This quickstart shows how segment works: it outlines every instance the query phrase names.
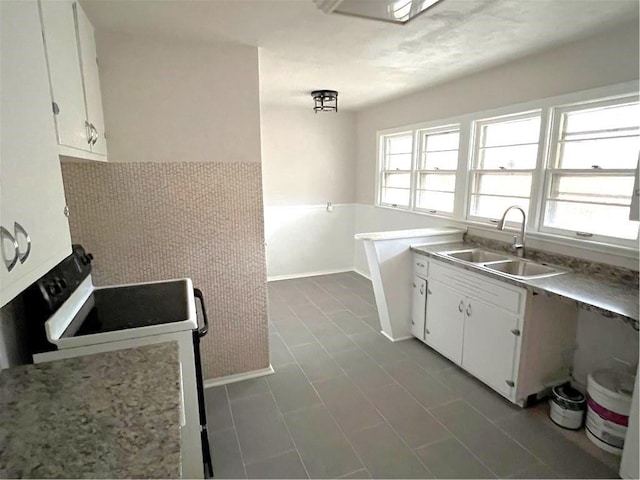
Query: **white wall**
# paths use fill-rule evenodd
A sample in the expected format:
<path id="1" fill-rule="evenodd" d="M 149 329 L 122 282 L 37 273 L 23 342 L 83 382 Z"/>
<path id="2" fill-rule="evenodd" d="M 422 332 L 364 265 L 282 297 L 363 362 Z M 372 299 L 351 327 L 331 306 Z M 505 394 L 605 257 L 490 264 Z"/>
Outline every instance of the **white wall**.
<path id="1" fill-rule="evenodd" d="M 327 112 L 314 114 L 310 97 L 309 108 L 278 108 L 264 105 L 261 112 L 263 179 L 265 206 L 265 233 L 267 245 L 267 270 L 270 280 L 294 275 L 349 270 L 353 268 L 353 242 L 355 187 L 355 114 L 346 112 L 331 113 Z M 327 201 L 334 205 L 332 213 L 326 210 Z"/>
<path id="2" fill-rule="evenodd" d="M 98 31 L 96 35 L 109 156 L 111 162 L 171 162 L 182 161 L 205 162 L 260 162 L 260 120 L 258 66 L 258 48 L 232 44 L 187 43 L 159 38 L 133 37 L 125 34 Z"/>

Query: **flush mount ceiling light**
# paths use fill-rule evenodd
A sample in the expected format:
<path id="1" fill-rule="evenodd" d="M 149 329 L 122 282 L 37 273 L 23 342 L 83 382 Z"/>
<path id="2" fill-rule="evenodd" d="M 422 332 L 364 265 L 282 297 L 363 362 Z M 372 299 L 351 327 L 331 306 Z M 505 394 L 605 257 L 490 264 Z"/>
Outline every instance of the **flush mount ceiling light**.
<path id="1" fill-rule="evenodd" d="M 316 90 L 311 92 L 311 95 L 314 100 L 314 112 L 316 113 L 319 111 L 331 111 L 338 112 L 338 107 L 337 102 L 338 92 L 333 90 Z"/>
<path id="2" fill-rule="evenodd" d="M 385 21 L 397 24 L 405 24 L 410 20 L 423 13 L 442 0 L 313 0 L 319 9 L 327 13 L 337 13 L 379 20 Z"/>

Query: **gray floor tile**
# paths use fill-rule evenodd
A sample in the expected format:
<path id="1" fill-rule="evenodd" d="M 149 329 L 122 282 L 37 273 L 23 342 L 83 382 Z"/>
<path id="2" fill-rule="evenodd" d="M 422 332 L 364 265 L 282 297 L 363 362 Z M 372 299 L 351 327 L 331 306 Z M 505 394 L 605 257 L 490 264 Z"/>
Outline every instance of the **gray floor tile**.
<path id="1" fill-rule="evenodd" d="M 304 372 L 311 382 L 321 381 L 343 375 L 344 373 L 340 366 L 336 362 L 319 343 L 315 343 L 299 346 L 291 347 L 291 352 Z"/>
<path id="2" fill-rule="evenodd" d="M 330 320 L 334 322 L 345 334 L 349 335 L 361 333 L 367 333 L 371 332 L 372 328 L 352 313 L 352 312 L 345 310 L 333 313 L 329 315 Z"/>
<path id="3" fill-rule="evenodd" d="M 377 365 L 373 365 L 365 367 L 351 369 L 347 371 L 347 373 L 354 383 L 366 393 L 377 390 L 385 386 L 395 384 L 395 380 L 381 367 Z"/>
<path id="4" fill-rule="evenodd" d="M 264 460 L 248 464 L 246 466 L 248 478 L 255 479 L 296 479 L 309 478 L 296 450 L 295 450 Z"/>
<path id="5" fill-rule="evenodd" d="M 346 308 L 358 316 L 364 316 L 369 315 L 375 311 L 376 311 L 375 307 L 371 304 L 362 299 L 363 298 L 352 292 L 348 293 L 339 297 L 340 302 L 344 304 Z"/>
<path id="6" fill-rule="evenodd" d="M 233 402 L 250 395 L 269 393 L 269 388 L 264 377 L 260 377 L 232 383 L 226 385 L 230 402 Z"/>
<path id="7" fill-rule="evenodd" d="M 365 469 L 361 469 L 359 470 L 340 477 L 338 478 L 345 479 L 370 479 L 372 478 L 368 471 Z"/>
<path id="8" fill-rule="evenodd" d="M 235 429 L 230 429 L 215 431 L 209 430 L 209 436 L 213 467 L 215 478 L 220 479 L 242 479 L 247 478 L 246 475 Z"/>
<path id="9" fill-rule="evenodd" d="M 426 371 L 432 373 L 453 368 L 456 366 L 453 363 L 433 350 L 418 339 L 410 339 L 396 343 L 397 346 L 407 358 L 413 361 Z"/>
<path id="10" fill-rule="evenodd" d="M 436 378 L 453 390 L 459 393 L 465 400 L 486 417 L 494 421 L 509 417 L 523 410 L 520 407 L 510 402 L 481 382 L 459 368 L 458 367 L 435 373 Z"/>
<path id="11" fill-rule="evenodd" d="M 514 479 L 551 479 L 562 478 L 550 468 L 541 462 L 539 463 L 533 466 L 529 467 L 522 471 L 508 477 Z"/>
<path id="12" fill-rule="evenodd" d="M 430 444 L 415 450 L 418 456 L 436 478 L 449 479 L 495 478 L 495 476 L 484 466 L 459 442 L 454 437 L 446 440 Z"/>
<path id="13" fill-rule="evenodd" d="M 278 333 L 286 345 L 290 347 L 292 346 L 316 342 L 315 338 L 309 329 L 299 320 L 282 322 L 275 323 Z"/>
<path id="14" fill-rule="evenodd" d="M 281 366 L 291 363 L 294 363 L 295 361 L 288 348 L 282 340 L 279 334 L 269 336 L 270 346 L 270 361 L 272 366 L 276 369 Z"/>
<path id="15" fill-rule="evenodd" d="M 327 293 L 326 295 L 317 296 L 312 299 L 312 303 L 318 307 L 324 314 L 328 314 L 345 309 L 344 305 L 334 298 L 334 297 Z"/>
<path id="16" fill-rule="evenodd" d="M 365 397 L 349 377 L 343 376 L 316 383 L 314 385 L 322 400 L 342 430 L 346 432 L 354 431 L 379 424 L 384 421 L 376 409 Z"/>
<path id="17" fill-rule="evenodd" d="M 347 372 L 357 369 L 367 367 L 372 367 L 377 365 L 377 363 L 359 347 L 352 343 L 352 348 L 348 350 L 344 350 L 337 352 L 332 352 L 331 354 L 338 364 Z"/>
<path id="18" fill-rule="evenodd" d="M 387 365 L 405 358 L 400 346 L 390 341 L 377 332 L 373 332 L 354 335 L 349 337 L 380 365 Z"/>
<path id="19" fill-rule="evenodd" d="M 374 331 L 378 332 L 381 330 L 381 326 L 378 314 L 376 313 L 378 312 L 362 317 L 361 316 L 361 320 L 365 322 L 369 325 L 374 329 Z"/>
<path id="20" fill-rule="evenodd" d="M 284 366 L 277 370 L 275 374 L 266 378 L 275 398 L 278 406 L 283 413 L 305 408 L 308 408 L 321 403 L 320 399 L 299 366 L 294 364 Z"/>
<path id="21" fill-rule="evenodd" d="M 559 427 L 555 426 L 549 419 L 541 419 L 533 415 L 524 415 L 512 416 L 496 424 L 528 449 L 542 461 L 561 476 L 569 478 L 617 478 L 617 472 L 612 469 L 566 438 L 558 431 Z M 584 432 L 576 432 L 577 435 L 584 435 Z"/>
<path id="22" fill-rule="evenodd" d="M 225 386 L 219 386 L 217 387 L 213 387 L 205 388 L 205 398 L 207 421 L 208 425 L 211 430 L 224 430 L 233 427 L 233 423 Z"/>
<path id="23" fill-rule="evenodd" d="M 335 353 L 356 348 L 356 344 L 336 326 L 333 324 L 315 332 L 314 334 L 320 344 L 322 344 L 329 353 Z"/>
<path id="24" fill-rule="evenodd" d="M 426 408 L 430 408 L 447 403 L 456 399 L 461 398 L 460 394 L 451 390 L 442 383 L 418 367 L 416 363 L 408 360 L 403 360 L 384 367 L 387 372 L 401 385 L 407 390 Z"/>
<path id="25" fill-rule="evenodd" d="M 231 404 L 231 408 L 236 426 L 241 423 L 249 423 L 257 421 L 264 417 L 278 416 L 279 411 L 272 394 L 270 392 L 266 392 L 245 397 L 239 398 Z"/>
<path id="26" fill-rule="evenodd" d="M 433 478 L 431 474 L 422 464 L 410 449 L 398 438 L 389 425 L 384 423 L 377 426 L 349 434 L 350 440 L 354 448 L 364 463 L 366 468 L 373 478 L 403 478 L 410 479 Z"/>
<path id="27" fill-rule="evenodd" d="M 368 398 L 382 414 L 388 423 L 393 427 L 396 432 L 412 449 L 423 445 L 451 437 L 451 433 L 446 429 L 409 394 L 400 385 L 391 385 L 370 392 Z"/>
<path id="28" fill-rule="evenodd" d="M 335 478 L 362 468 L 363 466 L 344 435 L 340 430 L 325 407 L 319 406 L 314 408 L 286 414 L 285 419 L 306 468 L 312 478 Z"/>
<path id="29" fill-rule="evenodd" d="M 538 460 L 526 450 L 503 432 L 464 401 L 458 400 L 444 406 L 434 408 L 429 411 L 444 425 L 485 465 L 493 472 L 500 477 L 508 476 L 535 464 Z"/>

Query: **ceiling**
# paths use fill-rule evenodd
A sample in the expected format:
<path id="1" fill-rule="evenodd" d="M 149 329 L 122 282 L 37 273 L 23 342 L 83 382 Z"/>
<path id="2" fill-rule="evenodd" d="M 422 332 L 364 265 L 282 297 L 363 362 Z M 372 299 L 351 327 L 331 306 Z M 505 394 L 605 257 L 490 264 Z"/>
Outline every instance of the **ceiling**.
<path id="1" fill-rule="evenodd" d="M 334 89 L 340 91 L 340 109 L 355 110 L 564 43 L 612 28 L 621 23 L 638 21 L 638 0 L 445 0 L 403 26 L 337 14 L 326 14 L 316 8 L 312 0 L 84 0 L 83 6 L 96 29 L 207 42 L 231 42 L 260 47 L 261 102 L 312 107 L 310 91 L 316 89 Z"/>

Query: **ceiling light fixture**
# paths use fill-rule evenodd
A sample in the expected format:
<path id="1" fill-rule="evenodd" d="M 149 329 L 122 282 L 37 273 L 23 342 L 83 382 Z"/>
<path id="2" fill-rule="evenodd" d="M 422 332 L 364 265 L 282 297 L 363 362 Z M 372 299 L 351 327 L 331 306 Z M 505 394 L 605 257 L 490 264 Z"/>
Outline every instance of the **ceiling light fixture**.
<path id="1" fill-rule="evenodd" d="M 314 101 L 314 112 L 316 113 L 319 111 L 331 111 L 338 112 L 338 105 L 337 100 L 338 96 L 338 92 L 333 90 L 316 90 L 311 92 L 311 96 L 313 97 Z"/>
<path id="2" fill-rule="evenodd" d="M 313 0 L 317 7 L 325 13 L 335 13 L 385 21 L 396 24 L 404 25 L 410 20 L 423 13 L 442 0 Z"/>

